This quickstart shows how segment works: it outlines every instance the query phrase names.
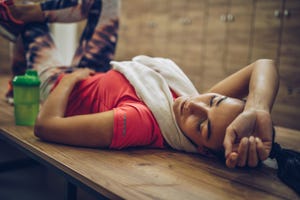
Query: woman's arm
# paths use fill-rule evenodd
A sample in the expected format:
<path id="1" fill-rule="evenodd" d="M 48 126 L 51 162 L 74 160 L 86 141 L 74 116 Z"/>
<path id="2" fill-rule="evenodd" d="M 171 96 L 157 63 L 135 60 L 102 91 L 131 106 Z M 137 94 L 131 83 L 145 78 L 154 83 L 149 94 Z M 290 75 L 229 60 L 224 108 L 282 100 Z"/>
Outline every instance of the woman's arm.
<path id="1" fill-rule="evenodd" d="M 273 104 L 275 100 L 278 91 L 279 85 L 279 79 L 278 70 L 275 66 L 274 62 L 271 60 L 260 60 L 255 63 L 255 64 L 254 68 L 251 74 L 249 89 L 249 93 L 247 99 L 245 110 L 253 109 L 253 108 L 266 111 L 271 112 Z"/>
<path id="2" fill-rule="evenodd" d="M 227 96 L 237 98 L 243 98 L 248 96 L 247 102 L 249 107 L 253 106 L 256 102 L 260 104 L 260 106 L 265 106 L 271 109 L 278 90 L 279 83 L 278 74 L 278 70 L 274 64 L 272 60 L 265 59 L 261 59 L 245 67 L 231 75 L 226 78 L 218 83 L 208 90 L 208 92 L 218 93 Z"/>
<path id="3" fill-rule="evenodd" d="M 228 96 L 240 98 L 248 95 L 244 110 L 227 128 L 224 140 L 225 155 L 227 159 L 226 163 L 228 167 L 243 166 L 256 166 L 259 159 L 263 160 L 267 158 L 271 150 L 272 132 L 272 123 L 270 114 L 279 86 L 279 82 L 278 71 L 272 60 L 263 59 L 257 61 L 225 79 L 213 87 L 210 91 L 223 94 Z"/>
<path id="4" fill-rule="evenodd" d="M 65 75 L 55 89 L 44 103 L 37 118 L 34 131 L 36 136 L 44 140 L 72 145 L 95 147 L 108 147 L 111 142 L 113 131 L 113 111 L 93 114 L 68 117 L 64 117 L 65 111 L 70 93 L 71 93 L 76 83 L 86 78 L 94 72 L 88 69 L 80 69 L 72 73 Z"/>

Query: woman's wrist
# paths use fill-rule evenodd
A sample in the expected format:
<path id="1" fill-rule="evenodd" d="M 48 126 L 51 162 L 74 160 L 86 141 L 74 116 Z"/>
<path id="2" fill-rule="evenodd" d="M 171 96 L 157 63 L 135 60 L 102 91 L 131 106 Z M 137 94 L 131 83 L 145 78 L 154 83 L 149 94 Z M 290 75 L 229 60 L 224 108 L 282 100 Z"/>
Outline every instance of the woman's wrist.
<path id="1" fill-rule="evenodd" d="M 255 65 L 250 79 L 249 88 L 249 92 L 247 100 L 245 107 L 245 110 L 251 109 L 262 110 L 266 111 L 270 113 L 276 96 L 279 84 L 278 77 L 278 71 L 272 60 L 263 59 L 255 62 Z"/>
<path id="2" fill-rule="evenodd" d="M 74 86 L 79 80 L 79 79 L 76 74 L 72 73 L 64 75 L 60 82 L 60 86 L 61 85 L 69 88 Z"/>
<path id="3" fill-rule="evenodd" d="M 265 96 L 262 94 L 258 92 L 257 92 L 253 94 L 250 93 L 246 101 L 245 107 L 244 110 L 260 110 L 268 112 L 272 111 L 271 110 L 271 106 L 273 105 L 270 105 L 270 101 L 267 101 Z"/>
<path id="4" fill-rule="evenodd" d="M 247 113 L 252 113 L 256 115 L 259 113 L 265 115 L 271 116 L 271 114 L 268 110 L 255 108 L 247 108 L 249 109 L 244 109 L 244 111 L 242 112 Z"/>

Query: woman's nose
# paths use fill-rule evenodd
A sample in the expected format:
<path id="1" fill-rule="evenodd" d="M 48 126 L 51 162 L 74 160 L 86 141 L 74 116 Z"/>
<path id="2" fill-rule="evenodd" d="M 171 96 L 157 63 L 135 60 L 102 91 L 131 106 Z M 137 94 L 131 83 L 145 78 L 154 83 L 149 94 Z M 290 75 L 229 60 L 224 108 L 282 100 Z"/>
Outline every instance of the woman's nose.
<path id="1" fill-rule="evenodd" d="M 207 114 L 209 111 L 209 106 L 206 104 L 202 102 L 199 102 L 191 101 L 189 106 L 191 111 L 195 114 L 207 115 Z"/>

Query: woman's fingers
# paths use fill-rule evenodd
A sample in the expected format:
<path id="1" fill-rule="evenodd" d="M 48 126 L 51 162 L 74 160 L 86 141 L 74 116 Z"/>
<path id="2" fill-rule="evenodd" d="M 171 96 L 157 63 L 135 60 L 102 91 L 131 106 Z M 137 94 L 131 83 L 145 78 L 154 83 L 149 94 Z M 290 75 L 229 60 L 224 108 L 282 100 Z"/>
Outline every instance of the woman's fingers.
<path id="1" fill-rule="evenodd" d="M 87 77 L 95 74 L 95 71 L 91 69 L 87 68 L 80 68 L 78 69 L 69 75 L 75 76 L 77 79 L 77 81 L 80 81 L 86 79 Z"/>
<path id="2" fill-rule="evenodd" d="M 226 159 L 228 157 L 231 152 L 232 154 L 233 146 L 233 145 L 237 137 L 236 132 L 235 134 L 235 130 L 230 127 L 228 129 L 227 127 L 226 133 L 224 139 L 223 145 L 225 150 L 225 155 Z"/>
<path id="3" fill-rule="evenodd" d="M 247 166 L 251 167 L 255 167 L 257 166 L 259 161 L 261 160 L 265 160 L 268 156 L 268 152 L 260 138 L 255 138 L 254 136 L 250 136 L 249 138 L 246 137 L 242 138 L 238 147 L 238 153 L 234 152 L 229 153 L 227 157 L 226 158 L 226 163 L 227 167 L 232 168 L 237 167 L 235 166 L 243 167 Z"/>
<path id="4" fill-rule="evenodd" d="M 244 167 L 247 163 L 248 156 L 249 140 L 248 138 L 244 137 L 240 142 L 240 143 L 238 151 L 238 160 L 237 165 L 240 167 Z"/>
<path id="5" fill-rule="evenodd" d="M 236 167 L 238 158 L 238 154 L 235 152 L 231 152 L 233 153 L 230 153 L 226 159 L 226 166 L 229 168 L 234 168 Z"/>
<path id="6" fill-rule="evenodd" d="M 255 139 L 253 136 L 250 136 L 249 141 L 248 159 L 248 166 L 251 167 L 256 167 L 258 163 L 258 157 L 257 153 L 258 155 L 257 149 L 258 151 Z"/>
<path id="7" fill-rule="evenodd" d="M 256 144 L 258 155 L 260 160 L 262 160 L 262 161 L 267 159 L 269 155 L 269 154 L 266 148 L 265 148 L 263 143 L 261 139 L 259 138 L 255 138 Z"/>
<path id="8" fill-rule="evenodd" d="M 225 139 L 224 142 L 224 146 L 230 147 L 231 152 L 227 152 L 226 157 L 226 163 L 227 167 L 232 168 L 237 167 L 235 166 L 243 167 L 247 166 L 252 167 L 256 167 L 261 159 L 261 161 L 267 159 L 269 154 L 267 149 L 265 148 L 264 144 L 260 138 L 252 136 L 242 138 L 242 139 L 239 144 L 237 152 L 233 151 L 232 139 L 235 137 L 229 134 L 228 140 L 227 145 Z"/>

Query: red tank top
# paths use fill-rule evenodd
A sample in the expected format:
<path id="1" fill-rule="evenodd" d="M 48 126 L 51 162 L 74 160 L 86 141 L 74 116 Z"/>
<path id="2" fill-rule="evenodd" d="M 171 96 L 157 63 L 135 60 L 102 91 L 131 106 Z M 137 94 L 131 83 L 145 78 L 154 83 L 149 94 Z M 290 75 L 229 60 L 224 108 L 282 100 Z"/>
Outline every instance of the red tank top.
<path id="1" fill-rule="evenodd" d="M 110 110 L 114 110 L 114 122 L 113 139 L 110 148 L 119 149 L 136 146 L 144 146 L 156 148 L 165 148 L 165 143 L 159 127 L 153 115 L 146 105 L 138 98 L 133 88 L 125 77 L 121 73 L 111 70 L 106 73 L 99 73 L 87 79 L 76 84 L 69 98 L 65 115 L 69 116 L 85 114 L 102 112 Z"/>

